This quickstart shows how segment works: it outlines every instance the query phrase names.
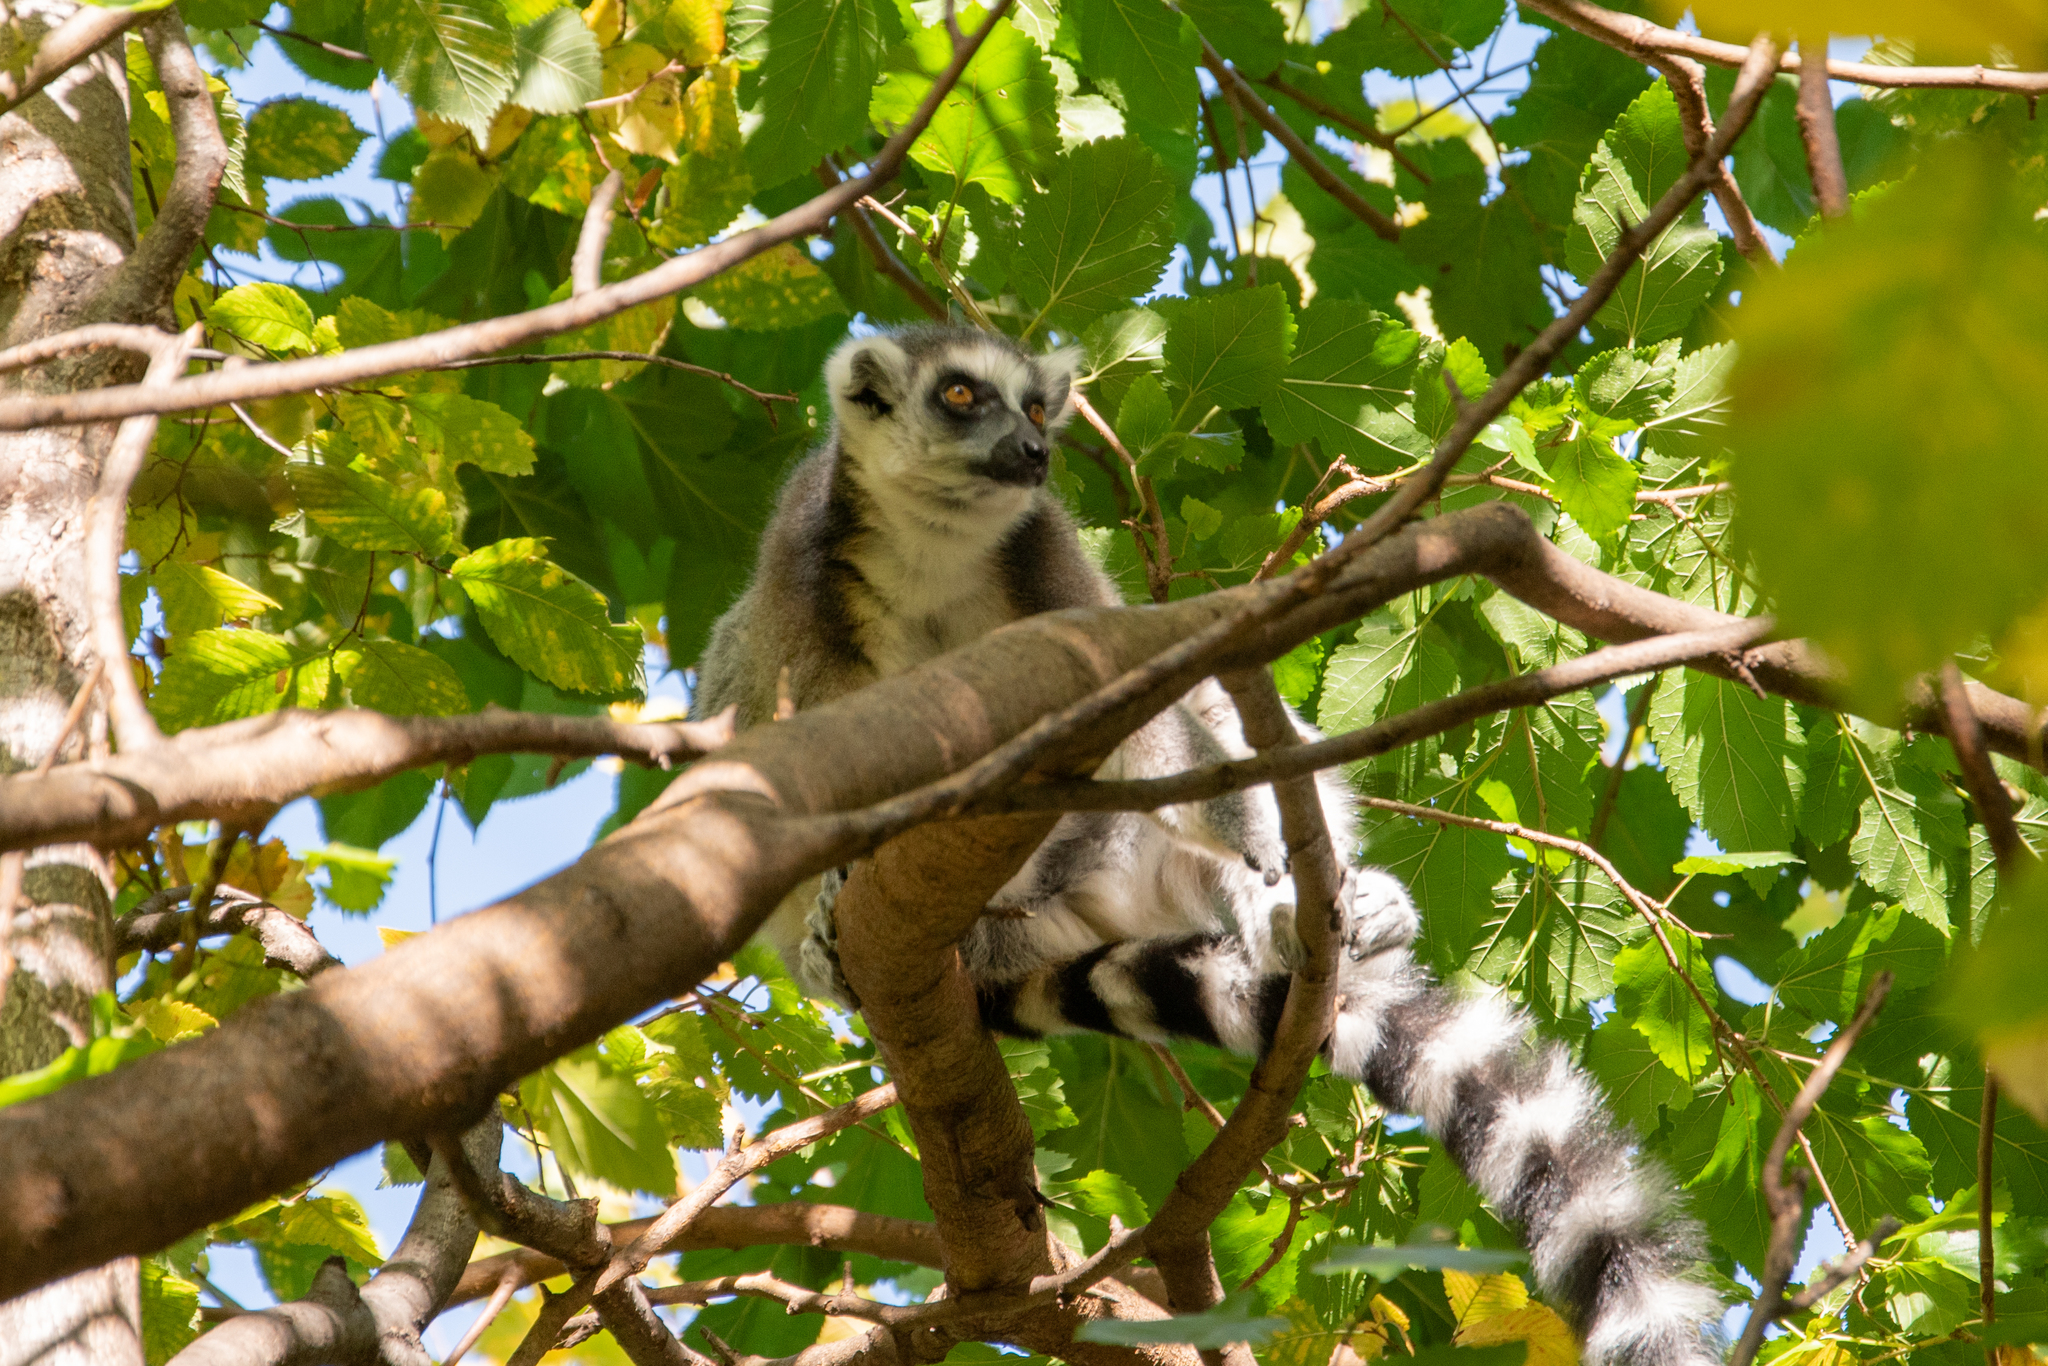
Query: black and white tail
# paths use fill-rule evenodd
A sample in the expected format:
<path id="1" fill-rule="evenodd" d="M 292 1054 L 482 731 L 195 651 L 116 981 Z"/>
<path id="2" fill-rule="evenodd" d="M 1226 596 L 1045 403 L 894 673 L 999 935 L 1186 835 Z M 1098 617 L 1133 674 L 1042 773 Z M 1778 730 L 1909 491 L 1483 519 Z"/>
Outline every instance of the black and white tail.
<path id="1" fill-rule="evenodd" d="M 1610 1114 L 1600 1089 L 1559 1044 L 1538 1040 L 1528 1017 L 1497 997 L 1465 995 L 1434 984 L 1402 946 L 1345 958 L 1342 1006 L 1324 1052 L 1334 1072 L 1365 1084 L 1388 1109 L 1420 1116 L 1494 1210 L 1523 1236 L 1539 1288 L 1572 1322 L 1582 1338 L 1584 1366 L 1706 1366 L 1720 1358 L 1709 1335 L 1721 1309 L 1715 1294 L 1688 1274 L 1702 1255 L 1697 1227 L 1683 1212 L 1674 1183 Z M 1008 982 L 981 983 L 983 1018 L 997 1031 L 1026 1035 L 1093 1030 L 1149 1041 L 1189 1038 L 1256 1055 L 1272 1041 L 1289 978 L 1261 970 L 1236 935 L 1207 934 L 1118 942 Z"/>

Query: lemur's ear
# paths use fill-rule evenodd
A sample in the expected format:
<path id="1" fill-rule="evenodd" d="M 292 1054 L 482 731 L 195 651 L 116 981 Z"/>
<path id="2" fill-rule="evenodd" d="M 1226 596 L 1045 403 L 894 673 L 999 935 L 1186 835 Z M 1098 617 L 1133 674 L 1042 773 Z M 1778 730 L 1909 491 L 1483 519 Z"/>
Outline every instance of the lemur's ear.
<path id="1" fill-rule="evenodd" d="M 883 336 L 872 336 L 843 342 L 827 362 L 825 376 L 835 409 L 842 419 L 861 418 L 871 419 L 888 416 L 903 399 L 910 367 L 907 355 L 893 340 Z"/>
<path id="2" fill-rule="evenodd" d="M 1048 429 L 1062 425 L 1072 414 L 1072 400 L 1075 396 L 1076 378 L 1086 360 L 1085 350 L 1077 345 L 1063 348 L 1039 357 L 1036 364 L 1046 387 L 1047 407 L 1051 415 L 1048 420 Z"/>

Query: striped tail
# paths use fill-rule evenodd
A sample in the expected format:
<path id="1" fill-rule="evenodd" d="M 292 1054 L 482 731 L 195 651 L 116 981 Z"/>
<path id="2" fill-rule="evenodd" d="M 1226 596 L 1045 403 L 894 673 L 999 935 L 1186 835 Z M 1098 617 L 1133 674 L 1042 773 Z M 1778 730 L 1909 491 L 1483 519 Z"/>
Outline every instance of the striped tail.
<path id="1" fill-rule="evenodd" d="M 1722 1308 L 1715 1294 L 1688 1274 L 1703 1255 L 1697 1227 L 1684 1212 L 1674 1183 L 1609 1113 L 1599 1087 L 1558 1043 L 1539 1041 L 1527 1016 L 1495 996 L 1466 996 L 1438 985 L 1398 949 L 1344 965 L 1344 1000 L 1324 1053 L 1334 1071 L 1367 1086 L 1389 1110 L 1419 1115 L 1495 1211 L 1523 1236 L 1538 1286 L 1580 1332 L 1584 1366 L 1707 1366 L 1720 1360 L 1713 1328 Z M 1273 1039 L 1289 978 L 1257 968 L 1241 939 L 1208 934 L 1120 942 L 1010 981 L 981 983 L 982 1016 L 998 1032 L 1032 1036 L 1089 1029 L 1157 1043 L 1178 1036 L 1257 1055 Z"/>

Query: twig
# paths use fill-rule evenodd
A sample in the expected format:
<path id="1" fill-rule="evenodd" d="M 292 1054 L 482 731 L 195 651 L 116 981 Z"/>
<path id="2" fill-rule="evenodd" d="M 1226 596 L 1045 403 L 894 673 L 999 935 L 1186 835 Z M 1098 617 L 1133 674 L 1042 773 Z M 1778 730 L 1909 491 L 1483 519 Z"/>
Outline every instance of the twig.
<path id="1" fill-rule="evenodd" d="M 687 63 L 672 60 L 664 66 L 652 73 L 638 86 L 615 95 L 588 101 L 582 108 L 587 111 L 618 106 L 630 103 L 657 81 L 689 70 Z"/>
<path id="2" fill-rule="evenodd" d="M 923 1316 L 918 1308 L 889 1305 L 850 1293 L 828 1294 L 784 1281 L 767 1272 L 758 1272 L 650 1288 L 646 1294 L 651 1305 L 683 1304 L 702 1305 L 716 1299 L 738 1296 L 766 1298 L 783 1304 L 789 1314 L 812 1314 L 856 1318 L 875 1323 L 888 1324 L 911 1322 Z"/>
<path id="3" fill-rule="evenodd" d="M 152 356 L 175 339 L 174 335 L 153 327 L 127 324 L 102 323 L 88 325 L 0 350 L 0 373 L 10 372 L 83 351 L 103 349 L 120 349 Z"/>
<path id="4" fill-rule="evenodd" d="M 82 5 L 40 39 L 25 70 L 0 70 L 0 115 L 10 112 L 90 55 L 146 17 L 147 11 Z"/>
<path id="5" fill-rule="evenodd" d="M 1537 705 L 1563 694 L 1641 672 L 1670 667 L 1743 649 L 1770 631 L 1773 619 L 1764 616 L 1709 630 L 1658 636 L 1597 650 L 1575 659 L 1439 699 L 1354 731 L 1317 742 L 1250 759 L 1232 760 L 1156 779 L 1033 783 L 969 806 L 971 814 L 1039 810 L 1149 810 L 1216 797 L 1263 783 L 1374 757 L 1486 715 L 1516 707 Z"/>
<path id="6" fill-rule="evenodd" d="M 1182 1091 L 1184 1110 L 1198 1110 L 1213 1127 L 1221 1130 L 1226 1119 L 1211 1102 L 1197 1090 L 1177 1057 L 1165 1045 L 1154 1043 L 1149 1046 Z"/>
<path id="7" fill-rule="evenodd" d="M 978 327 L 986 331 L 997 330 L 985 310 L 947 265 L 938 241 L 922 239 L 910 224 L 872 196 L 864 196 L 852 206 L 856 212 L 870 214 L 882 218 L 904 236 L 918 244 L 946 284 L 948 291 L 960 305 L 964 314 Z"/>
<path id="8" fill-rule="evenodd" d="M 141 319 L 170 318 L 172 295 L 194 249 L 200 245 L 229 159 L 206 76 L 190 46 L 182 20 L 174 10 L 157 10 L 141 23 L 143 41 L 157 72 L 175 148 L 174 170 L 147 232 L 117 268 L 93 307 L 104 317 Z M 174 381 L 183 363 L 168 375 Z"/>
<path id="9" fill-rule="evenodd" d="M 1384 241 L 1398 241 L 1400 230 L 1393 220 L 1369 203 L 1328 169 L 1320 158 L 1215 50 L 1205 37 L 1201 39 L 1203 62 L 1235 106 L 1250 114 L 1286 150 L 1305 174 L 1331 197 Z"/>
<path id="10" fill-rule="evenodd" d="M 278 28 L 260 21 L 255 26 L 261 31 L 278 38 L 286 38 L 347 60 L 372 61 L 368 54 L 358 52 L 287 29 Z"/>
<path id="11" fill-rule="evenodd" d="M 571 259 L 571 296 L 587 293 L 601 286 L 604 255 L 613 217 L 614 205 L 623 186 L 623 174 L 614 168 L 593 191 L 580 228 L 578 240 Z"/>
<path id="12" fill-rule="evenodd" d="M 599 322 L 632 307 L 686 290 L 783 242 L 821 232 L 842 209 L 890 181 L 995 24 L 1007 14 L 1015 0 L 996 0 L 983 24 L 954 55 L 912 115 L 872 159 L 867 173 L 749 230 L 663 263 L 652 270 L 571 298 L 517 314 L 465 323 L 424 335 L 318 356 L 260 363 L 185 378 L 162 388 L 122 385 L 66 394 L 29 394 L 0 399 L 0 430 L 21 430 L 219 406 L 226 403 L 328 389 L 495 352 Z"/>
<path id="13" fill-rule="evenodd" d="M 238 403 L 229 403 L 228 408 L 249 432 L 258 438 L 262 443 L 288 460 L 297 459 L 294 452 L 257 423 L 251 415 Z"/>
<path id="14" fill-rule="evenodd" d="M 863 245 L 876 269 L 897 285 L 917 308 L 935 321 L 945 322 L 949 316 L 945 305 L 935 298 L 916 275 L 881 238 L 866 210 L 858 202 L 850 207 L 848 221 L 854 233 Z M 819 163 L 817 176 L 827 189 L 836 188 L 845 178 L 828 158 Z"/>
<path id="15" fill-rule="evenodd" d="M 1696 62 L 1683 56 L 1659 54 L 1650 63 L 1663 74 L 1679 110 L 1681 132 L 1689 154 L 1696 157 L 1713 141 L 1714 128 L 1704 86 L 1704 69 Z M 1733 176 L 1723 165 L 1710 187 L 1730 228 L 1736 250 L 1759 269 L 1774 267 L 1778 264 Z"/>
<path id="16" fill-rule="evenodd" d="M 225 885 L 217 886 L 218 897 L 198 926 L 199 936 L 249 931 L 262 949 L 266 966 L 285 968 L 305 980 L 343 964 L 320 944 L 308 925 L 253 894 Z M 184 929 L 184 916 L 171 909 L 190 900 L 195 888 L 178 885 L 153 894 L 128 915 L 115 922 L 112 938 L 115 957 L 129 953 L 162 951 L 178 944 Z"/>
<path id="17" fill-rule="evenodd" d="M 1681 55 L 1724 67 L 1739 67 L 1745 62 L 1745 50 L 1738 45 L 1708 39 L 1666 28 L 1641 18 L 1611 11 L 1585 0 L 1526 0 L 1527 6 L 1587 36 L 1650 64 L 1659 54 Z M 1922 89 L 1933 88 L 1974 89 L 2035 96 L 2048 92 L 2048 73 L 2013 71 L 1982 66 L 1954 67 L 1892 66 L 1858 62 L 1826 61 L 1828 77 L 1878 88 Z M 1796 74 L 1802 67 L 1802 57 L 1788 52 L 1778 59 L 1773 70 Z"/>
<path id="18" fill-rule="evenodd" d="M 1792 1171 L 1788 1184 L 1785 1166 L 1792 1144 L 1859 1036 L 1883 1005 L 1894 979 L 1890 971 L 1877 972 L 1856 1015 L 1842 1028 L 1785 1111 L 1762 1168 L 1762 1184 L 1772 1221 L 1772 1232 L 1763 1270 L 1762 1284 L 1741 1337 L 1729 1361 L 1729 1366 L 1751 1366 L 1767 1326 L 1793 1309 L 1783 1295 L 1798 1253 L 1809 1168 Z M 1879 1232 L 1870 1238 L 1882 1242 Z"/>
<path id="19" fill-rule="evenodd" d="M 1802 34 L 1799 41 L 1799 89 L 1795 109 L 1797 122 L 1805 150 L 1817 213 L 1828 222 L 1842 221 L 1849 212 L 1849 200 L 1825 58 L 1826 35 Z M 1807 60 L 1808 53 L 1819 56 L 1822 60 Z"/>
<path id="20" fill-rule="evenodd" d="M 216 205 L 220 209 L 261 219 L 271 225 L 288 228 L 301 232 L 393 231 L 401 233 L 419 231 L 456 231 L 458 226 L 429 220 L 417 220 L 400 223 L 375 221 L 360 224 L 351 222 L 333 224 L 311 223 L 280 217 L 247 205 L 224 202 Z"/>
<path id="21" fill-rule="evenodd" d="M 121 750 L 135 753 L 161 742 L 162 736 L 143 699 L 132 669 L 121 601 L 119 562 L 122 555 L 129 489 L 145 464 L 158 423 L 153 412 L 124 419 L 105 459 L 98 484 L 87 505 L 86 571 L 91 637 L 110 684 L 110 715 Z M 187 352 L 199 339 L 202 325 L 196 322 L 182 335 L 159 343 L 149 363 L 141 388 L 164 390 L 184 368 Z"/>
<path id="22" fill-rule="evenodd" d="M 1077 412 L 1098 432 L 1123 463 L 1146 518 L 1144 525 L 1133 522 L 1130 527 L 1146 572 L 1148 588 L 1156 604 L 1166 602 L 1171 578 L 1171 555 L 1161 507 L 1152 481 L 1139 473 L 1137 462 L 1108 423 L 1085 396 L 1077 392 L 1072 397 Z"/>
<path id="23" fill-rule="evenodd" d="M 775 403 L 797 403 L 798 395 L 763 392 L 725 372 L 654 353 L 600 350 L 581 350 L 547 353 L 517 353 L 456 360 L 427 367 L 436 370 L 455 370 L 505 364 L 550 364 L 561 362 L 600 360 L 654 364 L 706 377 L 727 385 L 763 406 L 773 426 L 777 417 L 772 407 Z"/>
<path id="24" fill-rule="evenodd" d="M 1622 742 L 1603 788 L 1602 794 L 1589 829 L 1587 843 L 1597 849 L 1601 844 L 1623 781 L 1636 732 L 1645 725 L 1650 700 L 1663 676 L 1660 671 L 1649 678 L 1635 698 L 1626 717 Z"/>
<path id="25" fill-rule="evenodd" d="M 1961 673 L 1952 659 L 1943 665 L 1938 688 L 1943 725 L 1957 757 L 1962 778 L 1988 837 L 2001 878 L 2009 878 L 2022 864 L 2034 862 L 2033 851 L 2020 835 L 2015 821 L 2012 797 L 1997 774 L 1985 746 L 1982 729 L 1969 700 Z"/>
<path id="26" fill-rule="evenodd" d="M 488 1329 L 509 1302 L 522 1282 L 516 1268 L 509 1266 L 501 1275 L 486 1304 L 455 1346 L 443 1360 L 440 1366 L 458 1366 L 462 1359 Z"/>
<path id="27" fill-rule="evenodd" d="M 1288 98 L 1323 119 L 1345 129 L 1359 139 L 1388 153 L 1423 185 L 1433 184 L 1432 178 L 1399 148 L 1397 138 L 1290 84 L 1276 74 L 1258 79 L 1258 83 Z"/>

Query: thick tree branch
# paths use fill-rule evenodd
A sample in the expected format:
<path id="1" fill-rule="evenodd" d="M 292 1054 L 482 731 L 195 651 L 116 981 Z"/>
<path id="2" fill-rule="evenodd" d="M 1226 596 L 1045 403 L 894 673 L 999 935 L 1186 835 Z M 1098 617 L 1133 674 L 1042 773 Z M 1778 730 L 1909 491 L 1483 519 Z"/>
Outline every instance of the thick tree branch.
<path id="1" fill-rule="evenodd" d="M 780 1245 L 807 1246 L 860 1253 L 932 1268 L 942 1265 L 942 1252 L 934 1224 L 873 1214 L 841 1206 L 790 1202 L 770 1205 L 714 1206 L 704 1210 L 655 1250 L 655 1254 L 692 1250 Z M 490 1297 L 508 1274 L 514 1278 L 514 1289 L 564 1274 L 569 1268 L 560 1260 L 537 1251 L 520 1249 L 470 1263 L 449 1299 L 450 1305 Z M 608 1225 L 613 1245 L 623 1247 L 636 1242 L 655 1221 L 650 1217 Z"/>
<path id="2" fill-rule="evenodd" d="M 367 710 L 313 711 L 286 709 L 263 716 L 182 732 L 149 749 L 59 767 L 42 776 L 18 775 L 0 778 L 0 849 L 29 848 L 56 842 L 83 841 L 109 847 L 135 843 L 161 824 L 181 820 L 243 822 L 306 793 L 364 788 L 404 770 L 444 763 L 458 766 L 487 753 L 534 753 L 569 758 L 616 755 L 647 766 L 670 767 L 711 752 L 732 735 L 729 715 L 701 722 L 621 723 L 604 716 L 574 717 L 493 709 L 467 715 L 398 717 Z"/>
<path id="3" fill-rule="evenodd" d="M 429 1366 L 420 1334 L 449 1301 L 479 1233 L 459 1194 L 447 1159 L 436 1155 L 411 1223 L 396 1250 L 358 1293 L 338 1256 L 325 1263 L 306 1299 L 231 1318 L 198 1338 L 173 1359 L 174 1366 L 310 1366 Z M 494 1112 L 485 1122 L 471 1127 L 458 1148 L 468 1164 L 495 1169 L 504 1128 Z"/>
<path id="4" fill-rule="evenodd" d="M 1795 108 L 1796 118 L 1806 155 L 1816 212 L 1829 222 L 1845 219 L 1849 211 L 1849 199 L 1825 57 L 1827 39 L 1825 34 L 1800 36 L 1799 89 Z M 1809 51 L 1821 60 L 1804 60 Z"/>
<path id="5" fill-rule="evenodd" d="M 1211 46 L 1206 38 L 1202 38 L 1202 61 L 1233 103 L 1248 113 L 1285 148 L 1303 172 L 1338 203 L 1382 239 L 1391 242 L 1399 239 L 1400 226 L 1331 172 L 1312 149 L 1294 131 Z"/>
<path id="6" fill-rule="evenodd" d="M 464 324 L 416 337 L 309 358 L 252 364 L 183 379 L 160 394 L 132 384 L 63 395 L 27 395 L 0 399 L 0 430 L 16 430 L 187 410 L 331 388 L 489 354 L 590 325 L 635 306 L 688 289 L 778 244 L 825 231 L 831 220 L 851 204 L 888 183 L 997 20 L 1003 18 L 1015 0 L 997 0 L 981 28 L 969 36 L 912 116 L 871 160 L 868 171 L 761 225 L 668 261 L 645 273 L 527 312 Z"/>
<path id="7" fill-rule="evenodd" d="M 123 261 L 93 307 L 100 317 L 122 322 L 144 320 L 171 323 L 170 304 L 175 289 L 202 237 L 229 159 L 206 78 L 186 38 L 184 24 L 174 4 L 149 16 L 142 24 L 142 35 L 167 102 L 168 119 L 176 150 L 173 176 L 156 207 L 155 219 L 133 252 Z"/>
<path id="8" fill-rule="evenodd" d="M 25 70 L 17 72 L 0 68 L 0 115 L 10 112 L 81 61 L 148 16 L 143 10 L 80 5 L 67 19 L 41 37 Z"/>
<path id="9" fill-rule="evenodd" d="M 1585 0 L 1521 0 L 1524 6 L 1578 32 L 1652 65 L 1658 55 L 1677 55 L 1720 66 L 1737 67 L 1743 63 L 1745 48 L 1667 28 L 1645 19 L 1608 10 Z M 1827 61 L 1828 77 L 1878 88 L 1953 88 L 2035 96 L 2048 91 L 2048 73 L 2011 71 L 1981 66 L 1935 67 L 1893 66 L 1854 62 Z M 1777 69 L 1791 74 L 1800 71 L 1801 56 L 1788 52 L 1778 59 Z"/>
<path id="10" fill-rule="evenodd" d="M 1785 1112 L 1762 1167 L 1762 1185 L 1773 1226 L 1761 1286 L 1740 1339 L 1729 1360 L 1729 1366 L 1751 1366 L 1767 1326 L 1793 1309 L 1783 1295 L 1799 1252 L 1805 1212 L 1804 1195 L 1810 1175 L 1808 1168 L 1795 1170 L 1787 1182 L 1784 1167 L 1793 1143 L 1857 1039 L 1883 1005 L 1894 978 L 1888 970 L 1877 973 L 1856 1015 L 1842 1027 Z M 1874 1247 L 1899 1226 L 1887 1216 L 1868 1238 Z"/>

